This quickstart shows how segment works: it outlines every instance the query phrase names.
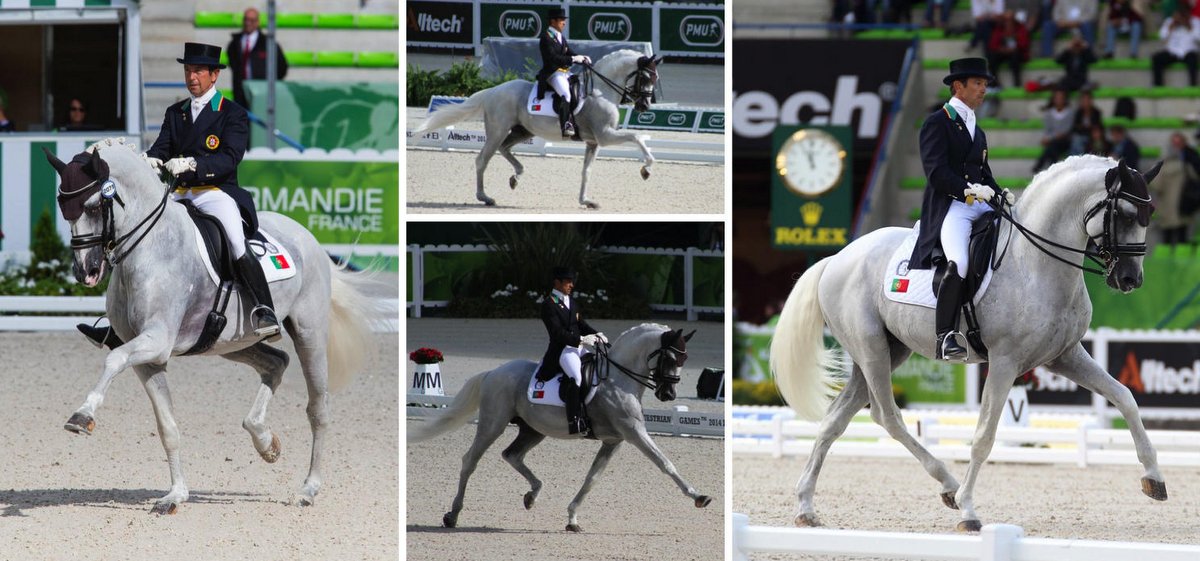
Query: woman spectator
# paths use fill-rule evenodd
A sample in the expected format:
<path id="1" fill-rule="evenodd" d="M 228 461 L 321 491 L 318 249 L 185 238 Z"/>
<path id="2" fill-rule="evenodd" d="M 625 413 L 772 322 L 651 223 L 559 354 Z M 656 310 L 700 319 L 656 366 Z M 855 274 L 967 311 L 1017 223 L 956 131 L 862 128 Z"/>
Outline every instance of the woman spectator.
<path id="1" fill-rule="evenodd" d="M 1074 109 L 1069 106 L 1068 92 L 1056 88 L 1051 99 L 1050 104 L 1046 106 L 1044 116 L 1044 133 L 1041 142 L 1044 150 L 1032 169 L 1035 174 L 1056 162 L 1066 155 L 1070 147 L 1071 130 L 1074 120 Z"/>
<path id="2" fill-rule="evenodd" d="M 1183 134 L 1178 132 L 1171 135 L 1161 171 L 1157 179 L 1149 185 L 1152 197 L 1156 202 L 1154 216 L 1155 222 L 1162 231 L 1162 244 L 1178 244 L 1187 242 L 1187 230 L 1193 219 L 1194 210 L 1186 214 L 1180 210 L 1180 201 L 1184 190 L 1189 188 L 1200 189 L 1200 156 L 1195 149 L 1189 146 Z"/>
<path id="3" fill-rule="evenodd" d="M 1016 19 L 1014 13 L 1010 10 L 1004 13 L 1000 23 L 993 31 L 987 46 L 988 66 L 994 74 L 999 75 L 999 65 L 1006 62 L 1010 65 L 1013 78 L 1013 86 L 1020 87 L 1022 83 L 1021 72 L 1023 64 L 1028 61 L 1030 49 L 1028 31 L 1023 24 Z"/>
<path id="4" fill-rule="evenodd" d="M 1074 115 L 1071 131 L 1072 135 L 1070 155 L 1086 153 L 1091 153 L 1086 147 L 1093 135 L 1093 127 L 1102 127 L 1103 118 L 1101 110 L 1094 104 L 1093 93 L 1089 90 L 1083 90 L 1079 98 L 1079 106 Z"/>
<path id="5" fill-rule="evenodd" d="M 1106 34 L 1106 39 L 1103 58 L 1110 59 L 1114 57 L 1116 37 L 1118 33 L 1130 35 L 1130 58 L 1138 58 L 1138 49 L 1143 30 L 1143 19 L 1141 14 L 1130 0 L 1112 0 L 1108 12 L 1108 22 Z"/>

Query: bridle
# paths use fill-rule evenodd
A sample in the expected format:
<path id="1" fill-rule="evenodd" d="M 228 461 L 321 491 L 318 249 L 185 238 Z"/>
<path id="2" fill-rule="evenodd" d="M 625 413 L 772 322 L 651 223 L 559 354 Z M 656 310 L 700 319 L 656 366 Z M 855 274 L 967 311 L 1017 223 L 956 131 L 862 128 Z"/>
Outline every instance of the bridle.
<path id="1" fill-rule="evenodd" d="M 643 101 L 648 105 L 651 101 L 658 78 L 657 68 L 652 56 L 638 58 L 638 68 L 626 76 L 622 85 L 598 72 L 590 63 L 584 63 L 590 74 L 600 78 L 602 82 L 621 95 L 618 105 Z"/>
<path id="2" fill-rule="evenodd" d="M 109 176 L 105 175 L 80 188 L 72 191 L 65 191 L 61 182 L 57 191 L 57 199 L 64 218 L 70 222 L 78 220 L 85 211 L 82 203 L 90 198 L 97 192 L 101 193 L 100 210 L 102 217 L 102 227 L 99 233 L 72 235 L 69 245 L 73 251 L 99 246 L 103 247 L 104 259 L 114 267 L 120 264 L 141 242 L 158 221 L 164 213 L 168 197 L 173 187 L 173 181 L 168 181 L 167 187 L 158 205 L 128 232 L 118 237 L 115 226 L 114 211 L 114 201 L 124 209 L 126 204 L 117 192 L 116 184 Z M 133 235 L 139 235 L 127 248 L 121 248 Z"/>
<path id="3" fill-rule="evenodd" d="M 688 357 L 686 350 L 679 348 L 679 342 L 683 340 L 682 335 L 671 341 L 667 341 L 665 336 L 675 332 L 666 332 L 659 348 L 649 354 L 646 358 L 646 364 L 649 374 L 643 375 L 611 359 L 607 343 L 596 346 L 597 366 L 596 385 L 610 377 L 610 366 L 614 366 L 621 372 L 643 386 L 657 393 L 660 387 L 672 386 L 680 381 L 681 377 L 676 373 L 678 368 L 682 368 Z"/>
<path id="4" fill-rule="evenodd" d="M 1087 248 L 1079 249 L 1063 245 L 1033 232 L 1018 222 L 1007 208 L 1001 197 L 997 197 L 990 203 L 1000 216 L 1008 221 L 1038 249 L 1058 261 L 1087 272 L 1107 277 L 1112 273 L 1121 258 L 1143 256 L 1148 252 L 1146 243 L 1121 243 L 1117 238 L 1117 219 L 1120 213 L 1117 207 L 1120 200 L 1128 201 L 1137 208 L 1137 221 L 1140 226 L 1147 227 L 1154 206 L 1148 194 L 1144 197 L 1131 193 L 1121 179 L 1121 175 L 1133 176 L 1127 171 L 1119 171 L 1124 163 L 1107 171 L 1105 179 L 1107 196 L 1089 209 L 1084 216 L 1085 225 L 1099 213 L 1103 212 L 1103 231 L 1099 234 L 1088 237 Z M 1080 265 L 1057 255 L 1038 243 L 1039 241 L 1060 250 L 1083 255 L 1103 269 Z M 1002 256 L 994 263 L 993 268 L 998 268 Z"/>

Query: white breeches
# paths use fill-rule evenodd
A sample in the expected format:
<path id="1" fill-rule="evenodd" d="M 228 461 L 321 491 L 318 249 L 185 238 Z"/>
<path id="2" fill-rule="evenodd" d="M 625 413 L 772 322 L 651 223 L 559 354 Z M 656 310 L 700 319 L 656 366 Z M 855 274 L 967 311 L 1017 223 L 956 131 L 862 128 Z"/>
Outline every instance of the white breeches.
<path id="1" fill-rule="evenodd" d="M 218 189 L 190 190 L 181 193 L 175 190 L 172 194 L 172 199 L 176 201 L 184 199 L 191 200 L 196 207 L 202 212 L 217 218 L 222 225 L 228 238 L 235 259 L 241 258 L 245 254 L 246 248 L 246 242 L 239 208 L 235 201 L 229 195 Z"/>
<path id="2" fill-rule="evenodd" d="M 567 72 L 555 71 L 549 77 L 547 81 L 551 86 L 565 101 L 570 102 L 571 98 L 569 84 L 570 73 Z"/>
<path id="3" fill-rule="evenodd" d="M 582 348 L 566 346 L 560 354 L 559 363 L 562 368 L 564 374 L 574 380 L 577 385 L 582 386 L 581 369 L 581 357 L 586 353 Z"/>
<path id="4" fill-rule="evenodd" d="M 940 240 L 943 252 L 947 260 L 955 262 L 957 266 L 957 273 L 960 278 L 964 276 L 968 257 L 969 238 L 973 221 L 991 209 L 985 202 L 977 201 L 971 206 L 957 200 L 953 200 L 940 230 Z"/>

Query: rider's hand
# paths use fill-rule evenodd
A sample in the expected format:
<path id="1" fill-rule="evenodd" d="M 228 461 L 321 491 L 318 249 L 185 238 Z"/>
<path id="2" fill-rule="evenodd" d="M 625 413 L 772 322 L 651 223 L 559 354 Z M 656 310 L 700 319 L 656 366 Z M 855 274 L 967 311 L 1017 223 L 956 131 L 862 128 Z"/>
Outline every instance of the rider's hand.
<path id="1" fill-rule="evenodd" d="M 995 195 L 995 191 L 989 186 L 981 184 L 969 183 L 967 189 L 964 190 L 964 197 L 975 197 L 975 198 L 986 202 L 991 200 Z"/>
<path id="2" fill-rule="evenodd" d="M 168 160 L 162 165 L 173 175 L 178 176 L 187 172 L 196 170 L 196 160 L 192 157 L 181 157 Z"/>
<path id="3" fill-rule="evenodd" d="M 595 348 L 599 340 L 598 335 L 585 335 L 580 338 L 580 347 L 590 347 Z"/>
<path id="4" fill-rule="evenodd" d="M 581 64 L 585 62 L 585 61 L 590 63 L 590 59 L 588 57 L 581 55 L 576 55 L 571 57 L 572 63 Z"/>
<path id="5" fill-rule="evenodd" d="M 597 332 L 595 335 L 598 340 L 608 346 L 609 342 L 609 341 L 605 335 L 601 332 Z"/>
<path id="6" fill-rule="evenodd" d="M 160 170 L 163 165 L 163 161 L 161 159 L 153 157 L 149 157 L 146 153 L 143 153 L 142 156 L 144 160 L 156 170 Z"/>
<path id="7" fill-rule="evenodd" d="M 1006 203 L 1011 206 L 1011 205 L 1015 204 L 1015 196 L 1008 188 L 1003 188 L 1001 192 L 1001 196 Z"/>

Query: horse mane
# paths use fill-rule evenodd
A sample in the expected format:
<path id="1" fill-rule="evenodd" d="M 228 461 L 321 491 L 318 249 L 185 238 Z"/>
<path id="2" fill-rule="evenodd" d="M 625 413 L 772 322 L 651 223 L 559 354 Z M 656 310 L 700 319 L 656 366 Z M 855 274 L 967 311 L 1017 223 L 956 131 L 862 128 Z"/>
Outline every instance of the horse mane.
<path id="1" fill-rule="evenodd" d="M 156 190 L 161 188 L 162 183 L 156 176 L 154 169 L 138 150 L 136 144 L 129 142 L 123 137 L 109 137 L 96 142 L 85 149 L 85 152 L 95 154 L 98 150 L 102 152 L 101 156 L 110 168 L 110 173 L 129 183 L 142 174 L 153 181 L 153 185 Z"/>
<path id="2" fill-rule="evenodd" d="M 611 79 L 620 81 L 625 79 L 625 75 L 617 76 L 614 75 L 616 66 L 626 62 L 625 58 L 632 58 L 635 64 L 638 59 L 646 55 L 642 52 L 629 49 L 621 49 L 612 52 L 599 59 L 593 66 L 597 71 Z"/>
<path id="3" fill-rule="evenodd" d="M 1117 166 L 1117 162 L 1111 158 L 1088 154 L 1069 157 L 1051 166 L 1035 176 L 1018 201 L 1018 206 L 1026 208 L 1035 208 L 1047 204 L 1051 201 L 1073 201 L 1072 205 L 1081 205 L 1082 201 L 1105 192 L 1104 175 L 1110 169 Z"/>

